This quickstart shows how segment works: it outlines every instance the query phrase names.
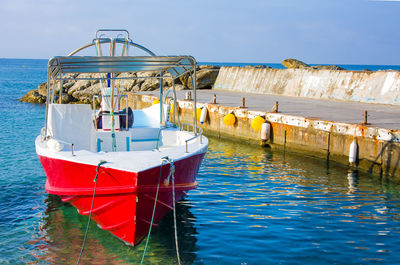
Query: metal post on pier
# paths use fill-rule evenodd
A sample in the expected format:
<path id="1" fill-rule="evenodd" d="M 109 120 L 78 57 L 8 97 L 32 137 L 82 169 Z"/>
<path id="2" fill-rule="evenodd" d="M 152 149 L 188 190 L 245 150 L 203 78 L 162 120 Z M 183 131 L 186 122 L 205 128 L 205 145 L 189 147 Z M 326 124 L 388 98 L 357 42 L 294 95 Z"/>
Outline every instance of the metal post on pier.
<path id="1" fill-rule="evenodd" d="M 279 104 L 278 101 L 276 101 L 274 107 L 274 111 L 272 112 L 278 113 L 279 112 L 278 108 Z"/>
<path id="2" fill-rule="evenodd" d="M 368 120 L 367 119 L 368 115 L 368 111 L 366 109 L 364 112 L 364 122 L 363 120 L 362 125 L 368 125 Z"/>

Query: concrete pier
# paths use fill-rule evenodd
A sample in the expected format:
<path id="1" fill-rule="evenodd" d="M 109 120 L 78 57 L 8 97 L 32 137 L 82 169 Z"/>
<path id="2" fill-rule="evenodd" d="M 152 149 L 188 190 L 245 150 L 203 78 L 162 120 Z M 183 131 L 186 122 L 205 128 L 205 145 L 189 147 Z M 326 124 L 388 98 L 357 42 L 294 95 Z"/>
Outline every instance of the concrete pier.
<path id="1" fill-rule="evenodd" d="M 198 94 L 198 107 L 207 107 L 208 113 L 206 122 L 201 126 L 205 134 L 253 144 L 264 144 L 269 148 L 276 149 L 282 149 L 304 153 L 331 161 L 335 161 L 353 168 L 357 168 L 389 178 L 395 181 L 400 181 L 400 118 L 400 108 L 396 106 L 348 102 L 342 102 L 260 94 L 252 94 L 210 90 L 200 90 Z M 158 99 L 156 91 L 148 93 L 144 92 L 140 94 L 128 93 L 129 105 L 133 108 L 143 108 L 151 105 L 153 100 Z M 185 91 L 178 91 L 177 95 L 180 109 L 181 123 L 193 122 L 193 101 L 184 100 Z M 252 120 L 258 116 L 263 116 L 271 125 L 271 138 L 265 143 L 261 141 L 260 132 L 253 129 L 251 125 Z M 355 139 L 358 147 L 357 156 L 357 163 L 349 166 L 349 147 Z M 229 113 L 233 113 L 237 119 L 234 125 L 225 125 L 223 121 L 224 116 Z M 368 125 L 362 124 L 364 120 L 364 110 L 368 111 Z M 272 112 L 276 101 L 279 101 L 278 113 Z M 214 95 L 216 95 L 216 104 L 212 104 Z M 244 96 L 246 107 L 242 108 Z"/>
<path id="2" fill-rule="evenodd" d="M 349 102 L 355 102 L 374 103 L 400 105 L 400 71 L 354 71 L 332 70 L 298 69 L 281 69 L 230 67 L 221 67 L 213 88 L 247 93 L 257 93 L 303 97 L 308 98 L 338 100 Z"/>

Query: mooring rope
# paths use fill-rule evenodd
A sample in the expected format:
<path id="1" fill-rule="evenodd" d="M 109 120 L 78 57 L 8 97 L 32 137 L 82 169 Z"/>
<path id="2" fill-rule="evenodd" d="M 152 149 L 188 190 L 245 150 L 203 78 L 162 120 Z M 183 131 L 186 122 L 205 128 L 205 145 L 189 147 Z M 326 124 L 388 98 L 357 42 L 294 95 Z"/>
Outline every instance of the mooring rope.
<path id="1" fill-rule="evenodd" d="M 95 196 L 97 184 L 97 180 L 100 166 L 108 162 L 101 160 L 98 164 L 96 168 L 96 174 L 94 180 L 93 180 L 95 184 L 94 187 L 93 193 L 91 206 L 89 216 L 88 222 L 87 224 L 83 242 L 81 249 L 76 265 L 78 265 L 81 259 L 83 253 L 87 238 L 89 227 L 91 221 L 91 217 L 93 209 Z"/>
<path id="2" fill-rule="evenodd" d="M 153 209 L 152 216 L 150 224 L 149 232 L 148 233 L 144 250 L 141 261 L 141 265 L 143 264 L 145 256 L 148 246 L 150 236 L 154 220 L 155 213 L 158 197 L 159 189 L 161 180 L 162 172 L 162 168 L 164 164 L 165 158 L 162 158 L 162 162 L 160 166 L 160 172 L 158 180 L 158 183 L 155 196 Z"/>
<path id="3" fill-rule="evenodd" d="M 161 180 L 162 172 L 162 167 L 164 164 L 164 162 L 168 162 L 170 165 L 170 171 L 168 176 L 165 180 L 170 180 L 170 176 L 172 179 L 173 211 L 174 226 L 175 244 L 177 256 L 178 264 L 181 265 L 180 258 L 178 245 L 177 234 L 176 216 L 175 199 L 175 183 L 174 185 L 175 177 L 174 178 L 175 169 L 174 162 L 167 157 L 163 157 L 162 162 L 160 168 L 160 173 L 159 177 L 158 182 L 155 199 L 150 227 L 148 234 L 144 251 L 142 256 L 141 265 L 143 264 L 145 255 L 147 250 L 150 236 L 154 220 L 156 206 L 158 198 L 159 188 Z"/>
<path id="4" fill-rule="evenodd" d="M 181 264 L 180 259 L 178 244 L 177 228 L 176 215 L 175 196 L 175 177 L 174 175 L 175 171 L 175 167 L 173 161 L 169 160 L 171 166 L 170 167 L 170 173 L 172 180 L 172 186 L 173 204 L 173 211 L 174 227 L 175 245 L 176 249 L 177 259 L 179 265 Z"/>

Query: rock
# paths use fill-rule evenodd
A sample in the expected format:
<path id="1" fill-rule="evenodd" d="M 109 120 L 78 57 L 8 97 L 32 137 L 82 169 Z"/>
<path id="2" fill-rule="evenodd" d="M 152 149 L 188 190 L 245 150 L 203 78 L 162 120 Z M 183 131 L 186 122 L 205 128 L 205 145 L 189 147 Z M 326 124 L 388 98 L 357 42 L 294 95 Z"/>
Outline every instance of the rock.
<path id="1" fill-rule="evenodd" d="M 257 68 L 258 68 L 265 69 L 263 68 L 270 69 L 272 68 L 270 66 L 262 65 L 256 65 L 252 67 Z"/>
<path id="2" fill-rule="evenodd" d="M 166 86 L 171 87 L 173 83 L 172 79 L 171 77 L 170 79 L 171 75 L 170 73 L 164 73 L 164 76 L 168 78 L 165 78 L 164 81 L 165 81 L 164 86 Z M 178 78 L 176 79 L 175 80 L 175 85 L 182 84 L 180 79 Z"/>
<path id="3" fill-rule="evenodd" d="M 199 71 L 196 76 L 196 87 L 199 89 L 211 89 L 214 84 L 219 72 L 219 69 L 205 69 Z M 190 82 L 188 87 L 191 88 L 192 88 L 192 82 Z"/>
<path id="4" fill-rule="evenodd" d="M 73 85 L 68 89 L 67 93 L 71 95 L 73 95 L 75 92 L 84 90 L 91 86 L 92 84 L 90 80 L 76 80 Z M 80 74 L 79 77 L 82 78 L 91 78 L 92 76 L 92 74 Z M 57 87 L 56 88 L 57 90 Z"/>
<path id="5" fill-rule="evenodd" d="M 73 80 L 69 80 L 68 82 L 63 85 L 64 92 L 65 91 L 66 91 L 70 88 L 75 84 L 75 81 Z"/>
<path id="6" fill-rule="evenodd" d="M 220 66 L 216 65 L 199 65 L 198 69 L 200 70 L 205 69 L 220 69 Z"/>
<path id="7" fill-rule="evenodd" d="M 199 89 L 211 89 L 213 85 L 214 84 L 219 72 L 219 69 L 201 69 L 203 70 L 199 70 L 196 74 L 196 88 Z M 193 88 L 192 84 L 192 80 L 190 75 L 185 75 L 180 77 L 180 80 L 183 85 L 191 89 Z"/>
<path id="8" fill-rule="evenodd" d="M 119 89 L 121 85 L 125 91 L 131 91 L 133 87 L 137 84 L 137 79 L 121 79 L 116 81 L 117 85 L 117 86 Z M 122 73 L 118 75 L 118 77 L 125 78 L 132 77 L 136 77 L 136 74 L 134 73 Z"/>
<path id="9" fill-rule="evenodd" d="M 136 75 L 139 79 L 136 80 L 135 89 L 137 89 L 137 86 L 139 86 L 139 88 L 138 90 L 130 90 L 133 91 L 144 91 L 153 90 L 159 88 L 159 81 L 155 78 L 147 78 L 150 77 L 154 77 L 160 74 L 158 73 L 160 72 L 137 72 Z M 139 77 L 144 77 L 142 78 Z"/>
<path id="10" fill-rule="evenodd" d="M 150 78 L 152 79 L 147 79 L 142 83 L 140 87 L 140 91 L 150 91 L 155 90 L 160 88 L 160 82 L 159 80 L 155 78 Z"/>
<path id="11" fill-rule="evenodd" d="M 136 85 L 132 87 L 130 91 L 142 91 L 140 89 L 142 88 L 137 84 Z"/>
<path id="12" fill-rule="evenodd" d="M 33 89 L 23 96 L 19 101 L 23 102 L 32 103 L 38 103 L 42 104 L 45 103 L 46 99 L 46 97 L 41 95 L 42 94 L 38 93 L 38 89 Z"/>
<path id="13" fill-rule="evenodd" d="M 287 59 L 282 62 L 282 63 L 285 67 L 289 69 L 306 68 L 320 70 L 345 70 L 345 69 L 336 65 L 323 65 L 311 66 L 301 61 L 294 59 Z"/>
<path id="14" fill-rule="evenodd" d="M 270 69 L 271 68 L 270 66 L 262 65 L 244 65 L 246 66 L 242 66 L 242 68 L 253 68 L 262 69 L 266 68 Z"/>
<path id="15" fill-rule="evenodd" d="M 38 93 L 42 96 L 46 98 L 47 96 L 47 82 L 45 83 L 43 83 L 38 86 Z M 73 80 L 71 80 L 67 82 L 63 85 L 63 93 L 67 93 L 70 88 L 75 84 L 75 81 Z M 55 92 L 57 94 L 59 93 L 59 89 L 57 86 Z"/>
<path id="16" fill-rule="evenodd" d="M 101 94 L 101 83 L 97 80 L 70 80 L 64 82 L 63 89 L 63 94 L 62 103 L 92 103 L 93 96 Z M 142 79 L 123 79 L 115 81 L 116 87 L 122 87 L 124 91 L 150 91 L 160 89 L 160 81 L 156 78 L 145 78 L 159 76 L 160 72 L 138 72 L 136 73 L 125 73 L 118 75 L 121 77 L 145 77 Z M 219 71 L 220 66 L 200 66 L 197 72 L 197 82 L 196 84 L 198 89 L 212 88 Z M 47 83 L 42 83 L 35 89 L 28 92 L 20 101 L 36 103 L 45 103 L 47 94 Z M 192 86 L 191 83 L 190 75 L 185 75 L 180 78 L 175 80 L 175 86 L 176 90 L 182 90 Z M 166 90 L 167 89 L 172 86 L 172 80 L 169 78 L 163 78 L 163 85 Z M 80 74 L 79 77 L 94 77 L 93 74 Z M 55 93 L 56 100 L 58 100 L 59 90 L 58 86 L 56 86 Z M 70 78 L 75 78 L 79 75 L 71 75 Z M 163 74 L 167 77 L 171 75 L 168 73 Z"/>
<path id="17" fill-rule="evenodd" d="M 187 89 L 187 87 L 181 84 L 177 84 L 176 83 L 175 88 L 178 92 L 178 90 L 183 90 Z"/>
<path id="18" fill-rule="evenodd" d="M 136 75 L 138 77 L 145 77 L 143 78 L 150 77 L 154 77 L 158 75 L 159 75 L 160 72 L 156 72 L 151 71 L 147 72 L 137 72 Z"/>
<path id="19" fill-rule="evenodd" d="M 298 68 L 305 68 L 310 67 L 310 66 L 301 61 L 294 59 L 284 59 L 286 60 L 282 61 L 282 65 L 289 69 Z"/>
<path id="20" fill-rule="evenodd" d="M 47 82 L 43 83 L 38 86 L 37 92 L 42 96 L 45 97 L 47 97 Z"/>
<path id="21" fill-rule="evenodd" d="M 62 99 L 62 104 L 67 104 L 72 103 L 77 101 L 77 99 L 68 94 L 64 93 L 63 92 Z M 59 100 L 59 96 L 56 96 L 56 101 L 58 104 Z"/>
<path id="22" fill-rule="evenodd" d="M 336 65 L 318 65 L 316 66 L 311 66 L 311 68 L 319 70 L 345 70 L 345 69 Z"/>
<path id="23" fill-rule="evenodd" d="M 70 95 L 78 101 L 82 101 L 82 100 L 91 102 L 93 98 L 94 95 L 98 95 L 102 92 L 101 91 L 100 85 L 93 85 L 91 86 L 90 86 L 85 89 L 75 91 L 71 93 L 67 93 Z"/>
<path id="24" fill-rule="evenodd" d="M 188 74 L 186 74 L 179 77 L 179 79 L 181 84 L 187 87 L 188 81 L 190 77 L 190 75 Z"/>

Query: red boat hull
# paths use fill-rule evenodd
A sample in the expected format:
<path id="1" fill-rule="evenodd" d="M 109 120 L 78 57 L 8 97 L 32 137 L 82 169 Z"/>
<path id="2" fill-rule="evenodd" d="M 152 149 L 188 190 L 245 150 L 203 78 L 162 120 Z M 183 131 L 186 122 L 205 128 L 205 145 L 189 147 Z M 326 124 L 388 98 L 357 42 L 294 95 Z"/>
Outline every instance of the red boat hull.
<path id="1" fill-rule="evenodd" d="M 157 187 L 161 169 L 161 179 L 153 225 L 156 226 L 161 219 L 173 208 L 173 203 L 171 179 L 167 180 L 170 170 L 170 164 L 165 164 L 161 167 L 157 167 L 138 172 L 131 172 L 103 167 L 99 168 L 95 198 L 91 216 L 100 228 L 107 230 L 127 244 L 134 246 L 140 242 L 148 233 L 150 226 L 153 210 Z M 47 176 L 46 191 L 52 194 L 59 195 L 64 202 L 68 202 L 76 208 L 80 214 L 89 215 L 91 207 L 94 188 L 94 178 L 96 174 L 96 166 L 42 156 L 38 156 Z M 196 176 L 205 153 L 203 153 L 174 162 L 175 170 L 175 195 L 176 201 L 180 200 L 188 191 L 197 187 Z"/>

